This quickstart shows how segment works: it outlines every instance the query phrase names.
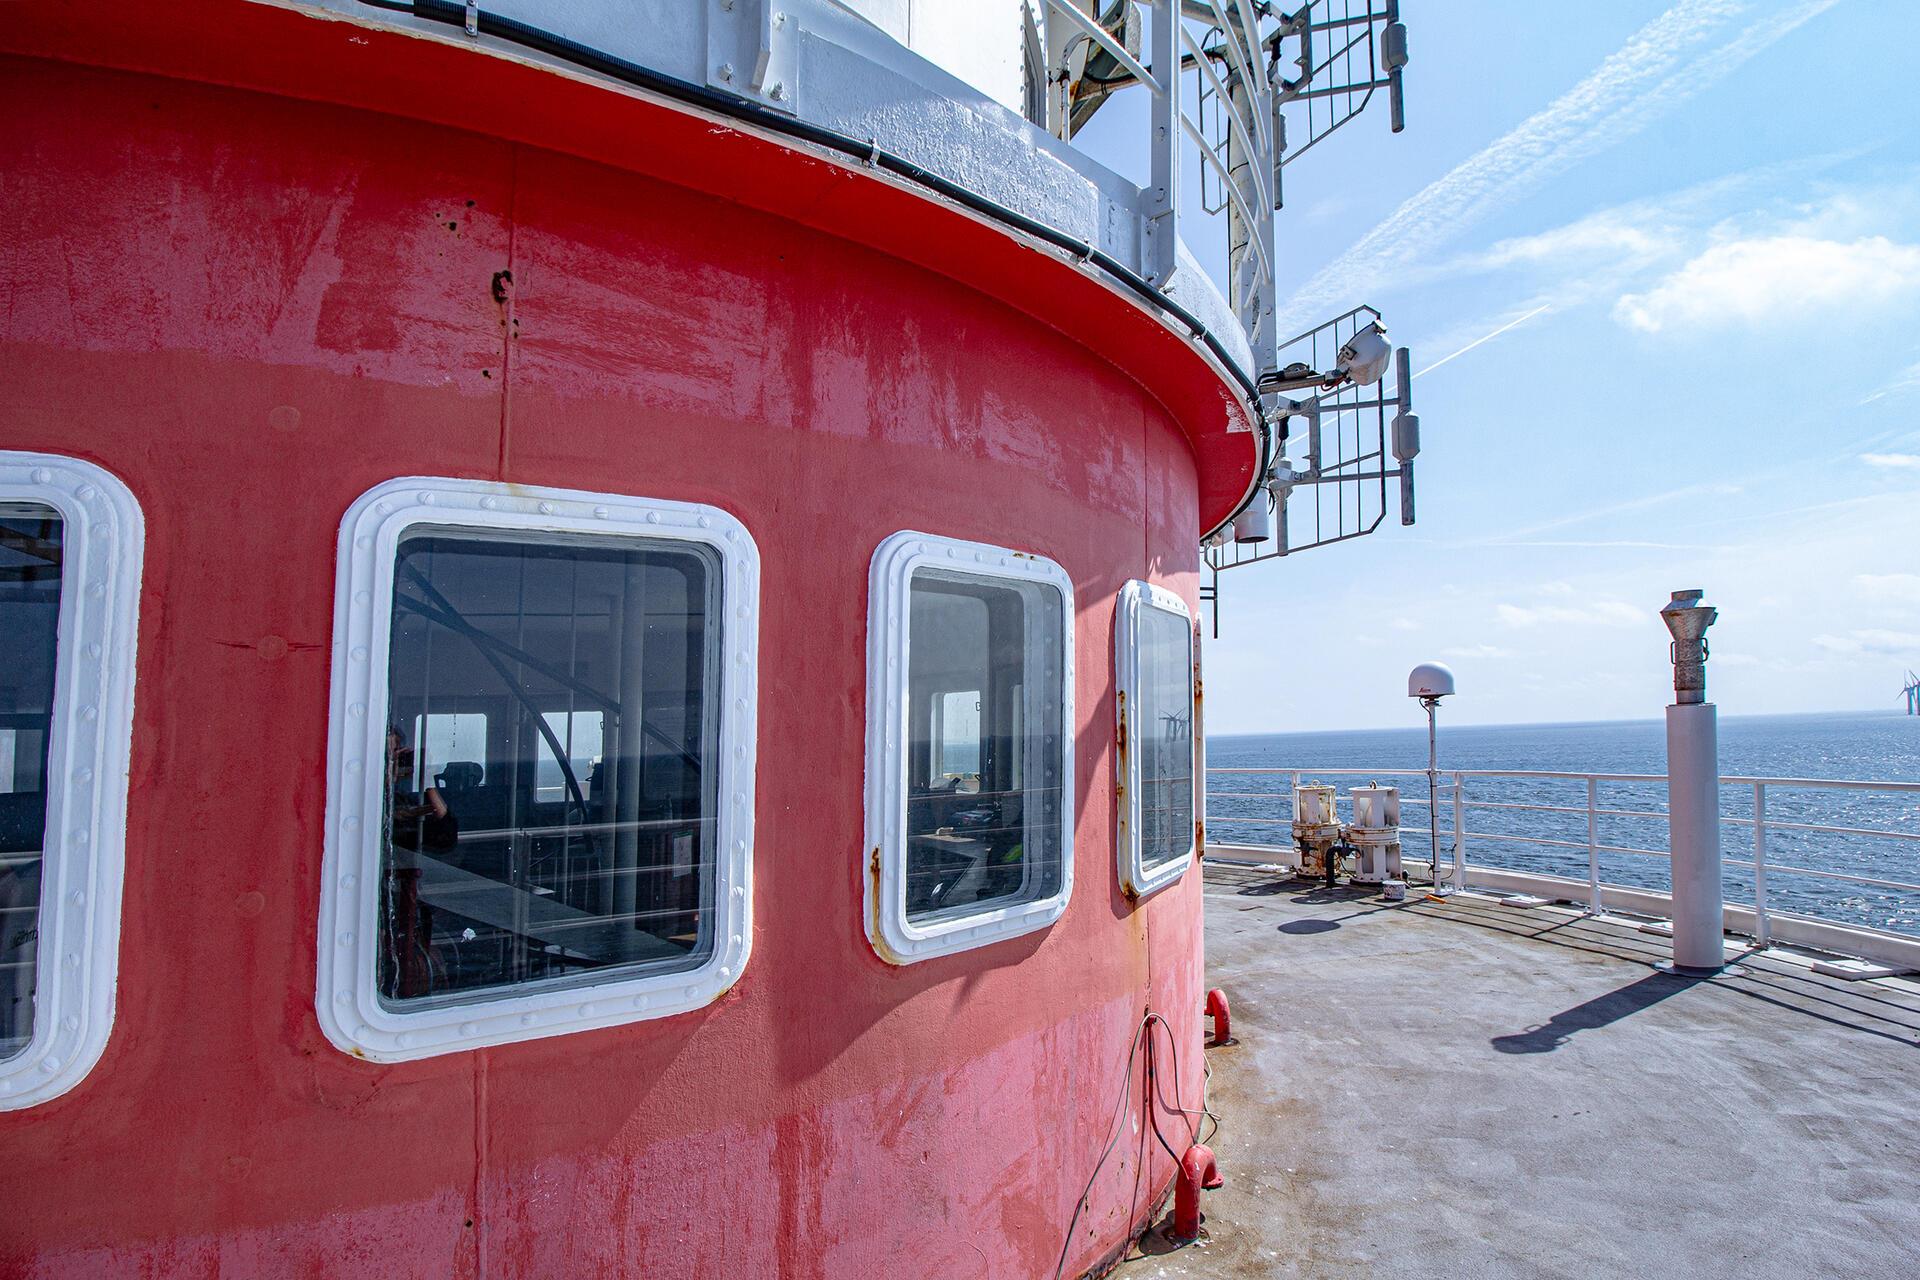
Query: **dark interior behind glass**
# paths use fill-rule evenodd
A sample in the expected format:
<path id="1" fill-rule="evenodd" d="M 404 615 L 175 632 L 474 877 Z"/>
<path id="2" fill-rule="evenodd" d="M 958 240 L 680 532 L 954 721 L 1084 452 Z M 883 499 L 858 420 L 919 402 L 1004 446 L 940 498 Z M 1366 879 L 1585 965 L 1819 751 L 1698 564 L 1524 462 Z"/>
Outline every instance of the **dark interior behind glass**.
<path id="1" fill-rule="evenodd" d="M 1059 592 L 1049 586 L 920 570 L 912 577 L 909 646 L 909 744 L 907 754 L 906 908 L 909 919 L 919 921 L 1052 896 L 1061 884 L 1064 641 Z"/>
<path id="2" fill-rule="evenodd" d="M 47 813 L 47 754 L 51 731 L 58 617 L 63 568 L 62 524 L 56 512 L 44 506 L 0 503 L 0 1057 L 12 1056 L 26 1047 L 32 1035 L 42 861 Z"/>
<path id="3" fill-rule="evenodd" d="M 519 986 L 584 981 L 612 970 L 671 971 L 696 967 L 713 952 L 720 574 L 711 550 L 677 541 L 435 530 L 403 539 L 396 566 L 388 718 L 388 785 L 380 992 L 389 1004 Z"/>
<path id="4" fill-rule="evenodd" d="M 1136 725 L 1137 741 L 1131 744 L 1140 768 L 1139 821 L 1142 865 L 1149 868 L 1184 856 L 1194 841 L 1194 733 L 1192 660 L 1193 631 L 1188 620 L 1163 608 L 1141 607 L 1135 634 L 1139 655 Z"/>

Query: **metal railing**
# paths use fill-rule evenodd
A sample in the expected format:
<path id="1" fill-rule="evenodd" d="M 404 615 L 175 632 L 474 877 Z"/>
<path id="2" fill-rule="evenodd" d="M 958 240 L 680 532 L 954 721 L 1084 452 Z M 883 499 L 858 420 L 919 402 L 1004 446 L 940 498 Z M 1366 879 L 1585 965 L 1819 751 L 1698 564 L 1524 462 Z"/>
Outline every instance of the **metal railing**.
<path id="1" fill-rule="evenodd" d="M 1728 843 L 1723 836 L 1723 867 L 1747 873 L 1756 943 L 1771 945 L 1777 918 L 1807 919 L 1909 938 L 1920 937 L 1920 917 L 1864 918 L 1862 912 L 1827 914 L 1808 894 L 1783 892 L 1782 877 L 1828 885 L 1861 886 L 1920 902 L 1920 864 L 1904 878 L 1801 865 L 1805 858 L 1781 862 L 1775 855 L 1780 846 L 1810 848 L 1812 837 L 1822 837 L 1828 848 L 1860 853 L 1860 842 L 1894 842 L 1892 846 L 1920 856 L 1920 783 L 1766 777 L 1722 776 L 1722 827 L 1751 830 L 1751 859 L 1724 855 Z M 1480 843 L 1547 851 L 1544 860 L 1570 861 L 1584 854 L 1585 909 L 1594 915 L 1604 911 L 1608 892 L 1655 887 L 1606 876 L 1606 860 L 1669 859 L 1669 849 L 1603 837 L 1603 827 L 1666 822 L 1665 775 L 1476 769 L 1440 771 L 1441 837 L 1450 842 L 1444 874 L 1439 849 L 1429 850 L 1434 878 L 1464 882 L 1469 848 Z M 1303 781 L 1339 778 L 1427 780 L 1426 770 L 1338 768 L 1314 769 L 1208 767 L 1209 842 L 1230 826 L 1281 830 L 1278 847 L 1290 847 L 1291 801 Z M 1803 799 L 1795 809 L 1769 805 L 1783 795 L 1850 793 L 1883 798 L 1882 808 L 1911 823 L 1909 828 L 1804 820 L 1825 815 Z M 1431 822 L 1402 824 L 1402 843 L 1427 844 Z M 1561 784 L 1579 784 L 1572 803 L 1550 803 L 1539 793 Z M 1244 809 L 1251 800 L 1288 808 L 1256 814 L 1220 812 L 1217 800 Z M 1422 787 L 1402 789 L 1401 807 L 1424 812 L 1429 802 Z M 1246 789 L 1248 779 L 1287 779 L 1286 789 Z M 1522 787 L 1522 798 L 1497 798 L 1501 781 Z M 1499 871 L 1517 870 L 1492 857 L 1484 865 Z M 1603 798 L 1603 788 L 1626 793 L 1626 799 Z M 1475 825 L 1470 813 L 1500 817 Z M 1728 812 L 1728 792 L 1735 796 L 1738 811 Z M 1657 787 L 1658 801 L 1645 798 Z"/>

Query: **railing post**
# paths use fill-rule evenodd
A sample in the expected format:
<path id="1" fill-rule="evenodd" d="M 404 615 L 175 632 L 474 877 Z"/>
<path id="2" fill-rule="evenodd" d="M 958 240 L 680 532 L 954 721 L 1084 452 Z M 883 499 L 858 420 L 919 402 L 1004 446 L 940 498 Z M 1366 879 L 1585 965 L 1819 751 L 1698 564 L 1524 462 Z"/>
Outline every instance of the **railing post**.
<path id="1" fill-rule="evenodd" d="M 1298 813 L 1298 794 L 1301 784 L 1302 770 L 1293 770 L 1290 775 L 1290 787 L 1289 798 L 1293 816 L 1297 821 Z M 1296 873 L 1304 873 L 1299 840 L 1289 840 L 1293 853 Z"/>
<path id="2" fill-rule="evenodd" d="M 1172 0 L 1151 0 L 1150 71 L 1153 77 L 1149 140 L 1150 182 L 1145 203 L 1145 249 L 1142 266 L 1148 280 L 1164 290 L 1173 274 L 1176 259 L 1181 123 L 1180 81 L 1181 75 L 1179 5 Z"/>
<path id="3" fill-rule="evenodd" d="M 1466 841 L 1467 837 L 1465 815 L 1464 775 L 1456 771 L 1453 776 L 1454 792 L 1454 850 L 1451 877 L 1455 890 L 1466 889 L 1465 865 L 1466 861 Z"/>
<path id="4" fill-rule="evenodd" d="M 1756 942 L 1763 949 L 1770 945 L 1770 925 L 1767 905 L 1765 872 L 1766 858 L 1766 805 L 1765 784 L 1757 781 L 1753 786 L 1754 860 L 1755 890 Z"/>
<path id="5" fill-rule="evenodd" d="M 1586 779 L 1587 789 L 1586 812 L 1589 885 L 1589 915 L 1600 915 L 1603 911 L 1603 906 L 1598 857 L 1597 828 L 1597 777 L 1590 775 Z"/>

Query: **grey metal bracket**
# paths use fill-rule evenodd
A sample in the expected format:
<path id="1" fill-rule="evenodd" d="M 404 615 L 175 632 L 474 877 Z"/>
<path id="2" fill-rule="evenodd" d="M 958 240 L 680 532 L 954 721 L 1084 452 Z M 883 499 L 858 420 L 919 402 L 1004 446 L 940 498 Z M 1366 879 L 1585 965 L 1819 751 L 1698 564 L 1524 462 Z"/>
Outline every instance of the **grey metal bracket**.
<path id="1" fill-rule="evenodd" d="M 708 0 L 706 5 L 707 31 L 707 85 L 788 113 L 795 113 L 798 96 L 798 23 L 796 17 L 783 9 L 781 0 Z"/>

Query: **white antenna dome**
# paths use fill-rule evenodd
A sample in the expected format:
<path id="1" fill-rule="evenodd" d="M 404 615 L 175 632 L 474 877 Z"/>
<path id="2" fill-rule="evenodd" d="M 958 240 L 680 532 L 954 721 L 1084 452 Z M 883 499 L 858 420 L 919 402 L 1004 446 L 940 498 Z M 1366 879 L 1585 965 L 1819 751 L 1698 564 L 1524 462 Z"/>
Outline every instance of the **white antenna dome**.
<path id="1" fill-rule="evenodd" d="M 1412 669 L 1408 679 L 1408 696 L 1416 698 L 1436 698 L 1453 695 L 1455 691 L 1455 676 L 1449 667 L 1441 663 L 1423 663 Z"/>

